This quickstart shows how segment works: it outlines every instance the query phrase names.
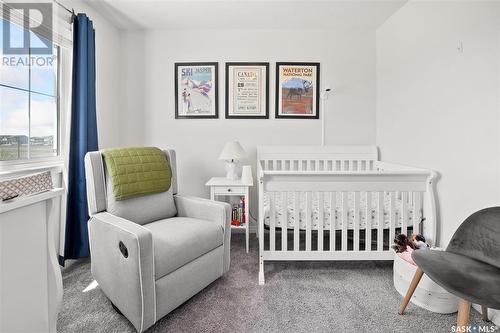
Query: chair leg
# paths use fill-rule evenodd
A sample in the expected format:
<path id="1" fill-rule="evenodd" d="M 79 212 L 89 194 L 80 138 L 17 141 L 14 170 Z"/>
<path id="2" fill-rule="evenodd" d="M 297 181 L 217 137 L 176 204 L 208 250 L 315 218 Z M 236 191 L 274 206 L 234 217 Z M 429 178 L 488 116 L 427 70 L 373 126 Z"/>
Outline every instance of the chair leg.
<path id="1" fill-rule="evenodd" d="M 488 314 L 488 308 L 486 306 L 482 305 L 481 304 L 482 320 L 487 322 L 489 321 Z"/>
<path id="2" fill-rule="evenodd" d="M 468 326 L 469 322 L 470 310 L 471 304 L 470 302 L 463 299 L 460 299 L 460 300 L 458 308 L 457 323 L 457 327 L 461 327 Z"/>
<path id="3" fill-rule="evenodd" d="M 422 269 L 418 268 L 417 268 L 406 294 L 400 306 L 399 311 L 399 315 L 403 315 L 406 308 L 416 288 L 424 273 Z"/>

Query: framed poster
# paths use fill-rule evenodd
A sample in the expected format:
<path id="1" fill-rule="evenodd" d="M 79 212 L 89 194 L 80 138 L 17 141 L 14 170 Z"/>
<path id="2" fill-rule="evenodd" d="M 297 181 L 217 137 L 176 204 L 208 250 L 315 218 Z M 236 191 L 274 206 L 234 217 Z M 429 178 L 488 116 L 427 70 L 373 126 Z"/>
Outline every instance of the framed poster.
<path id="1" fill-rule="evenodd" d="M 205 63 L 175 63 L 175 119 L 192 118 L 218 118 L 218 63 L 214 62 L 209 62 Z"/>
<path id="2" fill-rule="evenodd" d="M 269 63 L 248 63 L 240 62 L 238 63 L 226 63 L 225 86 L 225 118 L 230 119 L 269 119 Z"/>
<path id="3" fill-rule="evenodd" d="M 294 118 L 319 119 L 319 109 L 320 63 L 276 63 L 276 118 Z"/>

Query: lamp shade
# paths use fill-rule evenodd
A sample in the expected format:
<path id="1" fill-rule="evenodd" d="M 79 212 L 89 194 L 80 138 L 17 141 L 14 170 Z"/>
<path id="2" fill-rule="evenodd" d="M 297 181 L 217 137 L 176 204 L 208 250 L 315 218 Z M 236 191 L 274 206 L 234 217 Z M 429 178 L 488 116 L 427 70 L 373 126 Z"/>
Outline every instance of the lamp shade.
<path id="1" fill-rule="evenodd" d="M 246 158 L 246 152 L 238 141 L 230 141 L 225 144 L 224 148 L 219 157 L 220 160 L 238 160 Z"/>

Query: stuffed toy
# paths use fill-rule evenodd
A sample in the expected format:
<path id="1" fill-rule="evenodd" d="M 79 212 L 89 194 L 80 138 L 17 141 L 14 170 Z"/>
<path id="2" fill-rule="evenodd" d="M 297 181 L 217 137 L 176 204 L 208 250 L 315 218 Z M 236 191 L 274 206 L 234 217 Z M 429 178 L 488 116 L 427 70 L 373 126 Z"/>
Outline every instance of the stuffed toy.
<path id="1" fill-rule="evenodd" d="M 396 252 L 397 253 L 401 253 L 405 252 L 409 248 L 413 250 L 414 248 L 415 250 L 415 244 L 404 234 L 398 234 L 394 239 L 394 244 L 392 247 Z"/>
<path id="2" fill-rule="evenodd" d="M 415 247 L 415 249 L 429 249 L 429 245 L 426 242 L 426 240 L 424 236 L 420 234 L 413 234 L 411 238 L 411 240 L 413 243 Z"/>
<path id="3" fill-rule="evenodd" d="M 413 265 L 417 266 L 416 265 L 411 256 L 412 253 L 415 249 L 415 244 L 404 234 L 399 234 L 394 238 L 394 242 L 395 244 L 391 247 L 395 250 L 399 257 Z"/>

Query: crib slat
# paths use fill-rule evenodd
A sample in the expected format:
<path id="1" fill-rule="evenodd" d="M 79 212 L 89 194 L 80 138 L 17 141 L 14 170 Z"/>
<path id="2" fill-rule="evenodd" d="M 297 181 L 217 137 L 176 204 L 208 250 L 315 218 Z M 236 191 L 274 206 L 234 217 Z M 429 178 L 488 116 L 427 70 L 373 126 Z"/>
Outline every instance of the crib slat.
<path id="1" fill-rule="evenodd" d="M 318 238 L 318 251 L 323 251 L 323 233 L 324 213 L 324 192 L 319 192 L 318 195 L 318 234 L 317 232 Z"/>
<path id="2" fill-rule="evenodd" d="M 404 191 L 401 195 L 401 218 L 402 216 L 401 223 L 401 233 L 403 234 L 407 234 L 408 216 L 408 192 Z"/>
<path id="3" fill-rule="evenodd" d="M 354 191 L 354 216 L 353 220 L 354 226 L 354 239 L 353 250 L 355 251 L 359 251 L 359 244 L 360 222 L 360 192 L 356 191 L 355 193 Z"/>
<path id="4" fill-rule="evenodd" d="M 282 203 L 283 211 L 281 223 L 281 235 L 282 243 L 281 250 L 283 251 L 287 251 L 287 245 L 288 217 L 288 192 L 283 192 L 282 195 Z"/>
<path id="5" fill-rule="evenodd" d="M 372 205 L 371 203 L 372 199 L 372 193 L 370 192 L 366 192 L 366 205 L 365 226 L 365 251 L 371 251 L 371 237 L 372 207 L 371 209 Z"/>
<path id="6" fill-rule="evenodd" d="M 342 192 L 342 241 L 341 245 L 342 247 L 342 251 L 347 251 L 347 240 L 348 220 L 348 201 L 347 192 Z"/>
<path id="7" fill-rule="evenodd" d="M 378 224 L 377 245 L 377 250 L 382 252 L 383 248 L 383 241 L 384 219 L 384 191 L 383 193 L 382 191 L 378 193 L 378 204 L 377 208 L 378 216 L 377 220 Z"/>
<path id="8" fill-rule="evenodd" d="M 311 232 L 311 227 L 312 203 L 311 192 L 306 192 L 306 251 L 311 251 L 311 237 L 312 239 Z"/>
<path id="9" fill-rule="evenodd" d="M 329 238 L 330 244 L 330 251 L 335 251 L 336 226 L 336 192 L 330 192 L 330 240 Z"/>
<path id="10" fill-rule="evenodd" d="M 421 213 L 421 193 L 419 192 L 413 192 L 414 199 L 413 208 L 413 233 L 417 234 L 421 233 L 420 229 Z"/>
<path id="11" fill-rule="evenodd" d="M 396 201 L 395 192 L 391 190 L 390 195 L 390 219 L 389 240 L 390 245 L 393 241 L 395 236 L 396 220 Z"/>
<path id="12" fill-rule="evenodd" d="M 299 251 L 300 231 L 300 192 L 295 192 L 294 205 L 294 251 Z"/>
<path id="13" fill-rule="evenodd" d="M 269 194 L 270 214 L 270 226 L 269 224 L 270 232 L 269 238 L 270 240 L 270 246 L 269 250 L 274 252 L 275 248 L 275 206 L 276 202 L 275 197 L 275 192 L 268 192 Z"/>
<path id="14" fill-rule="evenodd" d="M 315 160 L 315 169 L 316 171 L 320 171 L 320 160 Z"/>
<path id="15" fill-rule="evenodd" d="M 310 160 L 307 160 L 307 171 L 313 171 L 312 164 L 312 160 L 308 159 Z"/>

